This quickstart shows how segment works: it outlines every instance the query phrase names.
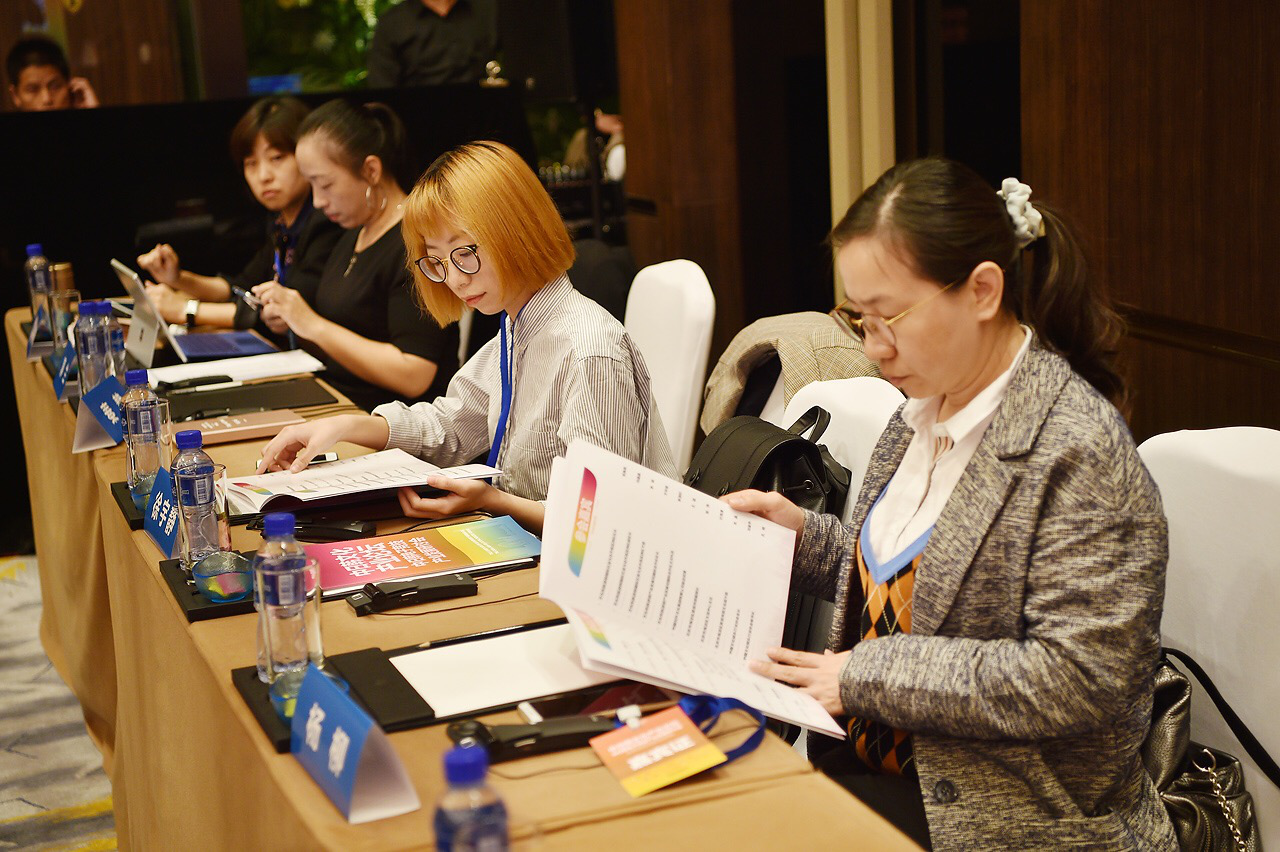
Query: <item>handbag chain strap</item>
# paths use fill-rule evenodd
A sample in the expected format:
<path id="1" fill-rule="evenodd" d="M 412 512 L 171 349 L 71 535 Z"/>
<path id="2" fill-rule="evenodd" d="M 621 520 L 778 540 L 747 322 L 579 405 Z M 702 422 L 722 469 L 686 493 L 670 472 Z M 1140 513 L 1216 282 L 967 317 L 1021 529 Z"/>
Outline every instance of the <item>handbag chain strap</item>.
<path id="1" fill-rule="evenodd" d="M 1192 761 L 1195 768 L 1207 775 L 1212 787 L 1214 795 L 1227 823 L 1235 842 L 1235 848 L 1240 852 L 1247 852 L 1247 848 L 1236 819 L 1229 806 L 1216 773 L 1216 761 L 1210 749 L 1205 748 Z"/>

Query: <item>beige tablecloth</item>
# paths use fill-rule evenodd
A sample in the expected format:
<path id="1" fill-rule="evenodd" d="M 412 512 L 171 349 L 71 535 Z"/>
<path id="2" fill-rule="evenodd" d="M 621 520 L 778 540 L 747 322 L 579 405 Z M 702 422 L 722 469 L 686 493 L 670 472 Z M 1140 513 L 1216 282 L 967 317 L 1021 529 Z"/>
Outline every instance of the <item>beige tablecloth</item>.
<path id="1" fill-rule="evenodd" d="M 157 570 L 161 554 L 144 532 L 130 532 L 118 511 L 106 504 L 108 485 L 123 474 L 123 460 L 103 455 L 96 464 L 117 651 L 120 713 L 116 738 L 117 768 L 113 778 L 118 836 L 126 848 L 412 849 L 432 846 L 432 807 L 443 789 L 441 757 L 448 744 L 443 725 L 390 735 L 423 804 L 417 812 L 360 826 L 349 825 L 291 756 L 276 754 L 230 681 L 230 669 L 255 664 L 255 616 L 244 615 L 188 624 Z M 507 803 L 518 848 L 569 849 L 592 843 L 613 848 L 655 848 L 658 837 L 680 848 L 696 843 L 715 848 L 840 848 L 854 840 L 883 848 L 910 848 L 908 841 L 840 788 L 819 776 L 787 745 L 770 734 L 759 749 L 737 763 L 633 800 L 585 748 L 495 766 L 493 783 Z M 419 618 L 385 614 L 359 619 L 344 601 L 322 605 L 325 652 L 333 654 L 370 647 L 390 648 L 558 616 L 557 607 L 536 597 L 536 569 L 482 580 L 478 598 L 442 602 L 399 612 L 425 612 Z M 211 455 L 233 474 L 247 472 L 261 445 L 252 442 L 211 448 Z M 725 722 L 715 733 L 730 746 L 745 736 L 749 720 L 742 717 Z M 233 528 L 235 548 L 250 549 L 260 541 L 256 534 Z M 382 525 L 397 530 L 406 521 Z"/>
<path id="2" fill-rule="evenodd" d="M 81 454 L 71 454 L 76 421 L 69 405 L 55 401 L 50 375 L 42 363 L 26 361 L 26 338 L 20 324 L 31 319 L 28 307 L 6 313 L 5 326 L 23 440 L 43 605 L 39 632 L 43 647 L 59 674 L 80 701 L 90 736 L 102 752 L 105 771 L 111 775 L 116 718 L 116 675 L 113 636 L 98 506 L 98 489 L 93 467 L 93 455 L 123 459 L 121 448 Z"/>

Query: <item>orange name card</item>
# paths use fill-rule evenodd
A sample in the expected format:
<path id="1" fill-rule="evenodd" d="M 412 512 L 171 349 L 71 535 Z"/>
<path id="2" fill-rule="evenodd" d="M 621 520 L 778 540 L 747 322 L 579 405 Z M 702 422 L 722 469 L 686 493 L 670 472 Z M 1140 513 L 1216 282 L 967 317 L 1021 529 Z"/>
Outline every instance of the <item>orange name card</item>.
<path id="1" fill-rule="evenodd" d="M 635 798 L 725 762 L 726 757 L 693 723 L 678 705 L 644 718 L 638 726 L 625 726 L 593 738 L 590 743 L 605 765 L 619 780 L 626 791 Z"/>

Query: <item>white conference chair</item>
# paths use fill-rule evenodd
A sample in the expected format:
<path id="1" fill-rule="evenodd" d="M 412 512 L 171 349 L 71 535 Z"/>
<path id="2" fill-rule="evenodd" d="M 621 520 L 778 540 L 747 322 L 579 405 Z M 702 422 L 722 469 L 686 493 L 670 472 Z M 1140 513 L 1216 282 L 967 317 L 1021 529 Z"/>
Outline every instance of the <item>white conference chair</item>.
<path id="1" fill-rule="evenodd" d="M 1197 431 L 1182 431 L 1153 436 L 1138 449 L 1159 488 L 1169 526 L 1169 560 L 1161 634 L 1165 645 L 1188 652 L 1204 668 L 1229 703 L 1273 758 L 1280 756 L 1280 608 L 1280 431 L 1254 427 L 1236 427 Z M 1262 774 L 1227 727 L 1216 707 L 1193 680 L 1192 739 L 1238 756 L 1243 765 L 1247 788 L 1253 797 L 1263 848 L 1280 848 L 1280 791 Z"/>
<path id="2" fill-rule="evenodd" d="M 678 472 L 683 473 L 689 465 L 709 354 L 715 310 L 715 299 L 708 281 L 700 267 L 691 261 L 681 259 L 655 264 L 641 269 L 633 281 L 627 300 L 624 325 L 643 357 L 651 378 L 653 396 L 668 435 Z"/>
<path id="3" fill-rule="evenodd" d="M 817 442 L 826 446 L 836 460 L 850 471 L 850 490 L 840 518 L 846 522 L 850 519 L 874 447 L 890 418 L 905 398 L 899 391 L 883 379 L 872 377 L 853 378 L 815 382 L 800 389 L 787 404 L 779 425 L 786 427 L 795 422 L 812 406 L 819 405 L 831 414 L 831 422 Z M 833 617 L 833 602 L 794 592 L 789 599 L 784 644 L 818 652 L 825 647 Z"/>
<path id="4" fill-rule="evenodd" d="M 847 502 L 842 512 L 842 521 L 849 522 L 872 453 L 890 418 L 904 400 L 903 394 L 882 378 L 863 377 L 815 382 L 800 389 L 786 406 L 780 425 L 786 426 L 794 422 L 815 404 L 831 413 L 831 423 L 818 442 L 827 446 L 833 457 L 850 471 L 850 488 Z"/>

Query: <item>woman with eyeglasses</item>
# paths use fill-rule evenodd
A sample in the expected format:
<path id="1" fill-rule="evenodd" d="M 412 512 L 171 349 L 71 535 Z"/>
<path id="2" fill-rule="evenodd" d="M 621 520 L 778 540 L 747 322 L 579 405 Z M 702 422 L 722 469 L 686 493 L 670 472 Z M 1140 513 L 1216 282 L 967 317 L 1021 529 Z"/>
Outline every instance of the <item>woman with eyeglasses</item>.
<path id="1" fill-rule="evenodd" d="M 464 364 L 441 399 L 409 405 L 399 402 L 379 406 L 372 416 L 343 416 L 317 420 L 282 431 L 264 450 L 261 470 L 302 470 L 315 455 L 344 440 L 377 449 L 398 447 L 444 467 L 467 462 L 487 451 L 488 463 L 504 470 L 496 488 L 480 481 L 435 478 L 428 484 L 449 493 L 428 500 L 410 489 L 400 489 L 401 508 L 410 517 L 439 517 L 479 509 L 515 517 L 526 528 L 540 533 L 551 464 L 578 437 L 670 476 L 675 476 L 673 457 L 651 393 L 650 380 L 641 355 L 621 324 L 599 305 L 575 291 L 566 275 L 574 256 L 571 240 L 552 201 L 530 168 L 510 148 L 495 142 L 474 142 L 446 152 L 426 170 L 405 203 L 403 231 L 417 292 L 426 309 L 441 324 L 456 322 L 466 306 L 487 315 L 502 314 L 500 333 Z"/>
<path id="2" fill-rule="evenodd" d="M 433 318 L 424 316 L 415 303 L 412 283 L 404 264 L 405 249 L 399 226 L 406 196 L 398 180 L 407 160 L 404 127 L 392 110 L 381 104 L 353 105 L 344 100 L 332 100 L 309 114 L 299 127 L 296 153 L 299 169 L 310 185 L 315 209 L 344 228 L 313 288 L 293 288 L 269 281 L 252 289 L 263 304 L 261 315 L 273 332 L 291 332 L 303 347 L 325 363 L 324 379 L 366 411 L 392 397 L 409 400 L 430 399 L 444 392 L 457 366 L 457 328 L 442 328 Z"/>
<path id="3" fill-rule="evenodd" d="M 798 532 L 792 579 L 803 591 L 835 601 L 835 616 L 825 654 L 777 648 L 751 669 L 811 694 L 847 726 L 848 739 L 830 749 L 810 737 L 810 755 L 821 768 L 927 848 L 1177 848 L 1171 824 L 1140 757 L 1151 714 L 1167 551 L 1166 523 L 1157 489 L 1143 465 L 1121 412 L 1125 388 L 1113 364 L 1121 329 L 1105 294 L 1088 275 L 1075 239 L 1059 215 L 1030 203 L 1030 188 L 1010 178 L 998 194 L 968 167 L 932 157 L 894 166 L 857 200 L 829 236 L 848 298 L 848 317 L 884 376 L 909 397 L 879 438 L 848 527 L 832 516 L 804 512 L 778 494 L 744 491 L 724 497 L 729 505 L 776 521 Z"/>

